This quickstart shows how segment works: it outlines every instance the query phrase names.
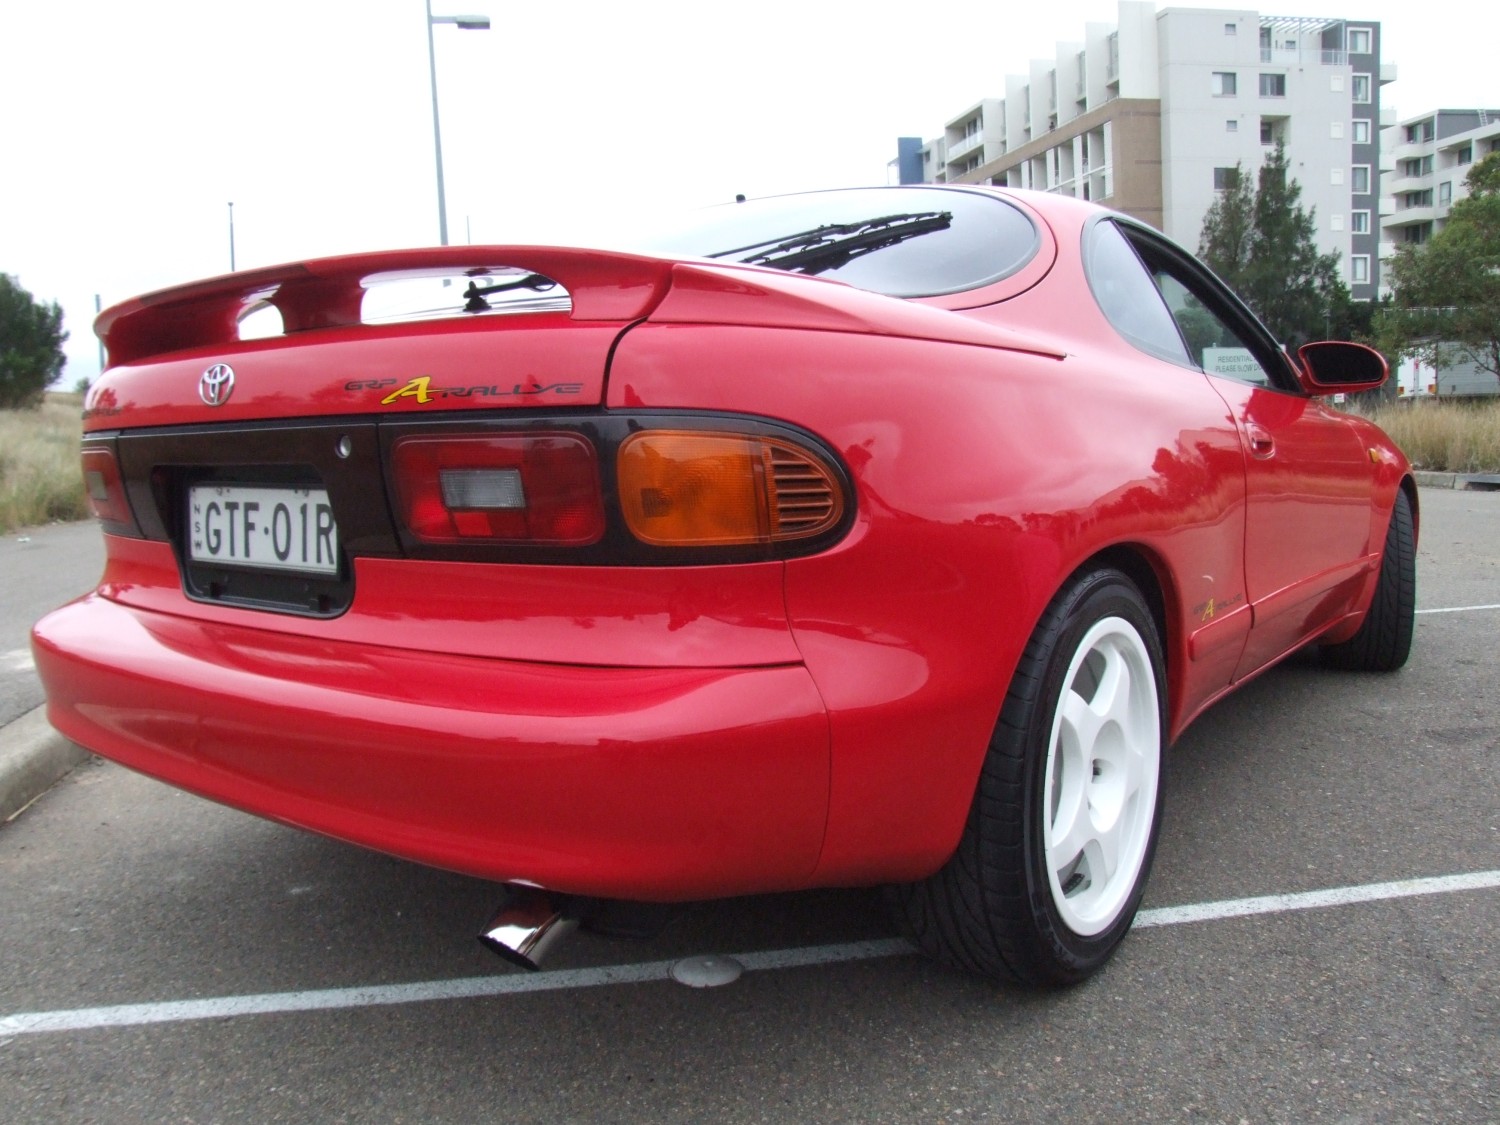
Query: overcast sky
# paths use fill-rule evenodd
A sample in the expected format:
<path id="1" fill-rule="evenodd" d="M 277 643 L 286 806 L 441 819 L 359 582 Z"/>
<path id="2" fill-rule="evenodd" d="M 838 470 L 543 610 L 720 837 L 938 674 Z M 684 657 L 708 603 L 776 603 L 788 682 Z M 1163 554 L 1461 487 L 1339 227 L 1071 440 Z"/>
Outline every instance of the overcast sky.
<path id="1" fill-rule="evenodd" d="M 152 288 L 228 271 L 231 200 L 239 269 L 336 253 L 438 242 L 423 0 L 29 0 L 0 0 L 0 266 L 41 299 L 62 303 L 71 335 L 65 385 L 98 372 L 91 326 L 95 293 L 108 305 Z M 877 0 L 749 0 L 745 2 L 434 0 L 434 14 L 483 13 L 494 21 L 490 32 L 435 28 L 450 236 L 453 242 L 537 241 L 576 215 L 727 201 L 735 196 L 884 182 L 897 135 L 935 136 L 943 123 L 983 97 L 1001 96 L 1006 73 L 1026 73 L 1029 58 L 1052 58 L 1056 41 L 1079 41 L 1086 21 L 1116 22 L 1115 0 L 881 2 Z M 1477 8 L 1451 0 L 1365 0 L 1343 12 L 1337 2 L 1286 0 L 1262 13 L 1379 19 L 1400 78 L 1382 94 L 1405 117 L 1437 107 L 1500 104 L 1491 36 L 1475 25 Z"/>

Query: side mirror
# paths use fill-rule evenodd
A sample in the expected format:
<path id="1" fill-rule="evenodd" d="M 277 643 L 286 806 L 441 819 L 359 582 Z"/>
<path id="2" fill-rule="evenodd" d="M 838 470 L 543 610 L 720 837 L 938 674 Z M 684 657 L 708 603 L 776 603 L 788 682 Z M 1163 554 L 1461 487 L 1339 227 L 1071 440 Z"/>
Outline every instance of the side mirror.
<path id="1" fill-rule="evenodd" d="M 1388 363 L 1379 352 L 1367 346 L 1349 342 L 1327 341 L 1305 344 L 1297 350 L 1297 375 L 1302 389 L 1311 395 L 1361 392 L 1376 389 L 1386 382 L 1389 372 Z"/>

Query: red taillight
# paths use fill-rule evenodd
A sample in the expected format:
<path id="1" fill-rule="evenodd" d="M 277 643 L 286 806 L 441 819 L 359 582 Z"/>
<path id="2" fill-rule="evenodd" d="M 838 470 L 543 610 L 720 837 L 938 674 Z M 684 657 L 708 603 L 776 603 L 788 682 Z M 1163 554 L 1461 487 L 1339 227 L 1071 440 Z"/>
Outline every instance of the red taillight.
<path id="1" fill-rule="evenodd" d="M 84 448 L 81 457 L 87 503 L 92 513 L 108 532 L 136 537 L 140 535 L 124 486 L 123 480 L 115 454 L 111 448 L 97 445 Z"/>
<path id="2" fill-rule="evenodd" d="M 540 545 L 581 546 L 599 541 L 605 529 L 596 454 L 591 444 L 577 434 L 547 432 L 502 436 L 478 435 L 419 435 L 397 439 L 391 453 L 391 467 L 401 518 L 413 536 L 427 544 L 531 543 Z"/>

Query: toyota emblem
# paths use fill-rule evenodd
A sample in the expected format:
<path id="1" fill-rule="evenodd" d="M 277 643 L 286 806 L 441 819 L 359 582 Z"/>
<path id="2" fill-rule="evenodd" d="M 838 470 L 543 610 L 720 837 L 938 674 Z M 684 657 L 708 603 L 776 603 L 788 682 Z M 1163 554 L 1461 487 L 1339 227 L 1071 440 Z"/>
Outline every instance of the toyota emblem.
<path id="1" fill-rule="evenodd" d="M 229 364 L 219 363 L 207 368 L 200 378 L 198 390 L 200 397 L 205 404 L 214 407 L 224 404 L 230 397 L 234 388 L 235 374 Z"/>

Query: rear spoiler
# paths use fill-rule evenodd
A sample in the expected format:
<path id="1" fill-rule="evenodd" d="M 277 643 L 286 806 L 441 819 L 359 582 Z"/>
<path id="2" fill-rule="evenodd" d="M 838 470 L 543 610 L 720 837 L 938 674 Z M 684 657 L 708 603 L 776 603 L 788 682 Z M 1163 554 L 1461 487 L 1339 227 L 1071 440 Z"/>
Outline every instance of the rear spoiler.
<path id="1" fill-rule="evenodd" d="M 450 276 L 472 270 L 477 275 L 496 267 L 511 267 L 548 277 L 568 291 L 572 302 L 571 318 L 584 321 L 630 321 L 647 315 L 670 286 L 673 261 L 606 251 L 536 246 L 464 246 L 391 251 L 319 259 L 230 274 L 153 292 L 112 306 L 97 317 L 93 329 L 108 351 L 110 365 L 133 362 L 163 353 L 237 343 L 239 321 L 257 306 L 268 303 L 280 312 L 284 333 L 359 325 L 365 279 L 378 275 L 402 277 Z"/>

